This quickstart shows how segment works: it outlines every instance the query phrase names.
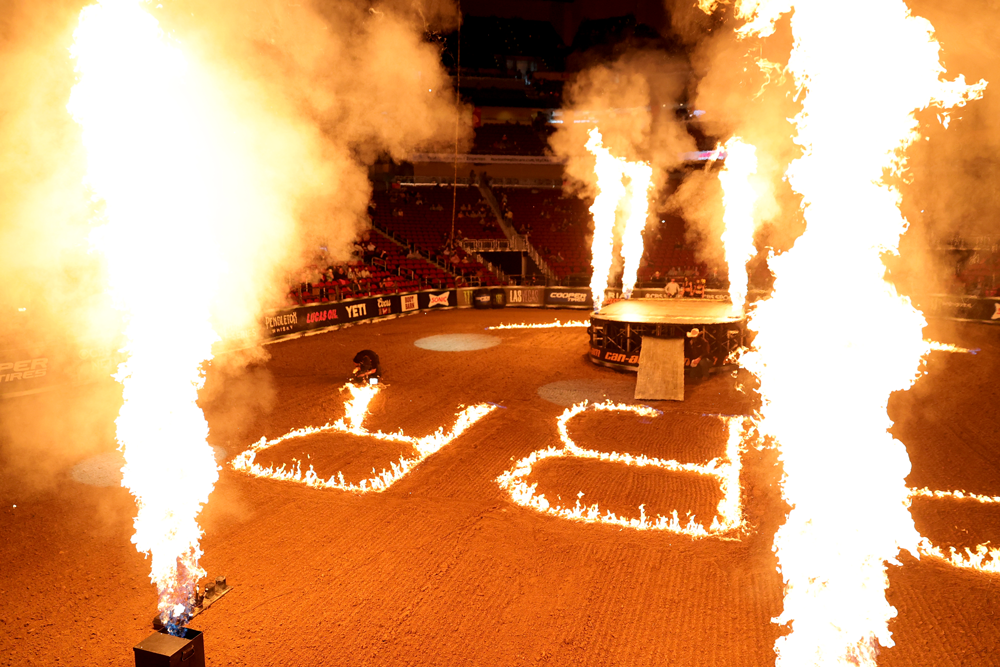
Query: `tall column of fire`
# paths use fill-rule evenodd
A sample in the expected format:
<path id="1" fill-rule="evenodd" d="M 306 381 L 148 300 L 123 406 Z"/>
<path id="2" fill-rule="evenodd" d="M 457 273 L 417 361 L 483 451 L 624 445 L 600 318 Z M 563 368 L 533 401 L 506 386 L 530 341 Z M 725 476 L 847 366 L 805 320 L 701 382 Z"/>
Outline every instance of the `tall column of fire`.
<path id="1" fill-rule="evenodd" d="M 784 611 L 777 621 L 791 628 L 775 645 L 778 666 L 875 665 L 879 646 L 893 646 L 888 624 L 896 612 L 886 599 L 887 569 L 903 548 L 915 554 L 919 538 L 908 510 L 908 493 L 904 481 L 911 468 L 905 447 L 888 433 L 887 403 L 891 392 L 909 387 L 917 375 L 921 356 L 928 350 L 921 336 L 924 318 L 884 277 L 883 253 L 895 253 L 906 224 L 899 210 L 900 193 L 884 180 L 884 173 L 902 171 L 901 151 L 918 136 L 914 111 L 932 104 L 946 107 L 965 103 L 985 86 L 946 81 L 930 23 L 912 15 L 901 0 L 850 0 L 834 5 L 816 0 L 747 1 L 737 5 L 737 13 L 749 20 L 742 31 L 767 37 L 780 15 L 789 12 L 795 43 L 787 66 L 802 93 L 802 112 L 794 119 L 803 156 L 790 165 L 786 177 L 802 197 L 807 228 L 792 250 L 774 258 L 775 291 L 752 315 L 750 327 L 758 332 L 745 364 L 758 375 L 763 400 L 761 429 L 777 441 L 784 470 L 783 495 L 792 509 L 773 542 L 785 584 Z"/>
<path id="2" fill-rule="evenodd" d="M 652 168 L 645 162 L 633 162 L 613 156 L 603 144 L 600 132 L 595 128 L 590 131 L 586 147 L 596 158 L 595 170 L 598 193 L 590 210 L 595 224 L 592 242 L 592 270 L 591 289 L 595 313 L 601 307 L 613 264 L 615 228 L 619 209 L 623 212 L 625 224 L 621 240 L 621 254 L 624 260 L 623 281 L 623 294 L 627 299 L 631 296 L 637 277 L 637 272 L 643 253 L 643 242 L 642 233 L 648 214 L 648 198 L 652 183 Z"/>
<path id="3" fill-rule="evenodd" d="M 196 399 L 203 381 L 202 364 L 212 358 L 212 345 L 218 338 L 212 326 L 212 302 L 218 298 L 220 277 L 228 269 L 219 248 L 225 241 L 216 223 L 224 214 L 225 200 L 240 192 L 236 166 L 220 163 L 217 143 L 221 128 L 208 126 L 213 115 L 184 55 L 170 43 L 140 0 L 104 0 L 82 10 L 72 49 L 78 78 L 67 108 L 81 126 L 88 159 L 87 181 L 99 210 L 91 241 L 105 256 L 111 292 L 126 321 L 124 352 L 128 355 L 115 376 L 123 386 L 124 403 L 117 420 L 117 439 L 125 457 L 123 485 L 129 488 L 137 503 L 133 544 L 151 559 L 151 579 L 158 591 L 160 616 L 172 630 L 187 620 L 189 594 L 205 572 L 199 567 L 201 530 L 196 520 L 218 477 L 218 468 L 207 440 L 208 426 Z"/>
<path id="4" fill-rule="evenodd" d="M 747 263 L 755 256 L 754 237 L 754 207 L 757 197 L 749 179 L 757 170 L 756 148 L 738 137 L 734 137 L 727 141 L 723 148 L 727 155 L 723 168 L 719 175 L 723 191 L 724 215 L 724 228 L 722 239 L 728 270 L 729 294 L 734 309 L 742 309 L 745 303 L 748 289 Z"/>
<path id="5" fill-rule="evenodd" d="M 601 133 L 595 128 L 590 131 L 586 147 L 596 158 L 595 168 L 598 192 L 590 209 L 594 223 L 592 246 L 592 276 L 590 284 L 594 309 L 596 313 L 602 304 L 613 261 L 614 230 L 619 202 L 625 194 L 621 161 L 617 159 L 603 146 Z"/>

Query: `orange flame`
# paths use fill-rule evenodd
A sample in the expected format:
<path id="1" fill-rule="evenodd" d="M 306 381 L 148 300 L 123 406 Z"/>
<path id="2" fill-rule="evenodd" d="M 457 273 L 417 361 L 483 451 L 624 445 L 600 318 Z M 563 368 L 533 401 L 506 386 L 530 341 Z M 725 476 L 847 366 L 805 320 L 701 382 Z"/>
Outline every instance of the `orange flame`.
<path id="1" fill-rule="evenodd" d="M 581 448 L 569 436 L 567 425 L 570 420 L 587 410 L 614 412 L 628 412 L 645 417 L 659 416 L 660 411 L 646 406 L 633 406 L 608 402 L 592 404 L 585 401 L 567 409 L 558 419 L 558 430 L 563 446 L 538 450 L 517 462 L 514 467 L 496 479 L 500 487 L 509 493 L 516 504 L 558 517 L 577 521 L 609 524 L 641 530 L 661 530 L 699 538 L 736 531 L 743 526 L 742 509 L 739 481 L 741 466 L 741 451 L 744 432 L 740 418 L 725 418 L 729 432 L 725 460 L 714 459 L 704 464 L 680 463 L 675 460 L 651 458 L 645 456 L 603 452 Z M 574 457 L 619 463 L 640 467 L 652 466 L 675 472 L 695 473 L 715 478 L 721 486 L 722 498 L 717 507 L 717 513 L 708 530 L 690 514 L 683 523 L 675 510 L 670 516 L 659 515 L 652 519 L 646 515 L 644 504 L 637 507 L 639 516 L 635 518 L 621 517 L 608 510 L 603 513 L 597 503 L 587 506 L 581 505 L 582 492 L 578 494 L 574 507 L 566 507 L 550 501 L 542 494 L 537 492 L 537 483 L 529 484 L 525 481 L 538 461 L 560 457 Z"/>
<path id="2" fill-rule="evenodd" d="M 965 348 L 951 344 L 948 344 L 936 341 L 926 341 L 931 351 L 940 351 L 967 354 L 977 354 L 978 349 Z"/>
<path id="3" fill-rule="evenodd" d="M 757 196 L 749 179 L 757 170 L 756 149 L 737 137 L 732 137 L 723 147 L 727 155 L 723 168 L 719 176 L 723 188 L 724 216 L 724 230 L 722 237 L 728 269 L 729 295 L 734 309 L 741 310 L 745 303 L 748 285 L 746 266 L 756 253 L 753 236 L 755 227 L 753 211 Z"/>
<path id="4" fill-rule="evenodd" d="M 580 321 L 576 320 L 568 321 L 564 323 L 558 320 L 552 323 L 538 323 L 504 324 L 488 327 L 488 330 L 530 329 L 557 328 L 583 328 L 588 327 L 590 323 L 587 321 Z"/>
<path id="5" fill-rule="evenodd" d="M 160 617 L 170 628 L 186 621 L 190 594 L 204 572 L 199 565 L 201 530 L 196 520 L 217 479 L 219 471 L 207 440 L 208 426 L 196 400 L 204 379 L 201 365 L 212 358 L 211 346 L 218 338 L 211 324 L 212 305 L 223 269 L 213 212 L 222 205 L 211 191 L 212 173 L 219 165 L 204 157 L 212 151 L 212 134 L 196 101 L 202 98 L 183 54 L 165 38 L 157 23 L 138 0 L 107 0 L 82 9 L 71 50 L 79 77 L 67 108 L 81 127 L 88 160 L 87 182 L 104 208 L 90 241 L 105 255 L 111 292 L 126 318 L 124 361 L 115 376 L 123 386 L 124 402 L 117 420 L 117 439 L 126 459 L 122 482 L 136 498 L 137 512 L 133 542 L 139 551 L 151 556 L 151 579 L 158 589 Z M 184 318 L 164 318 L 164 312 L 185 313 Z"/>
<path id="6" fill-rule="evenodd" d="M 652 184 L 652 169 L 647 163 L 630 161 L 612 156 L 609 150 L 603 146 L 601 133 L 594 127 L 590 132 L 586 147 L 596 158 L 595 172 L 597 176 L 598 193 L 590 209 L 594 223 L 594 231 L 592 243 L 592 273 L 591 286 L 595 313 L 600 309 L 607 287 L 613 261 L 614 233 L 618 209 L 622 207 L 626 222 L 622 237 L 622 255 L 624 260 L 623 297 L 629 298 L 634 288 L 639 265 L 643 252 L 642 232 L 648 215 L 648 197 Z"/>
<path id="7" fill-rule="evenodd" d="M 807 228 L 792 250 L 774 258 L 775 296 L 757 306 L 749 325 L 759 333 L 743 363 L 758 376 L 763 403 L 761 433 L 776 438 L 784 468 L 783 495 L 792 509 L 773 542 L 785 584 L 785 609 L 776 622 L 790 625 L 792 632 L 775 642 L 778 667 L 809 665 L 874 665 L 878 645 L 893 646 L 887 623 L 896 613 L 885 597 L 888 563 L 894 563 L 901 548 L 916 554 L 921 541 L 908 511 L 909 493 L 903 481 L 911 469 L 904 446 L 890 436 L 886 405 L 891 392 L 909 387 L 929 346 L 921 339 L 924 317 L 884 279 L 883 252 L 895 253 L 905 224 L 899 210 L 899 192 L 883 182 L 883 171 L 903 169 L 902 150 L 918 136 L 914 111 L 933 103 L 945 107 L 964 103 L 981 92 L 985 83 L 970 87 L 961 79 L 946 83 L 929 22 L 913 16 L 899 0 L 855 0 L 835 6 L 813 0 L 751 0 L 737 3 L 738 14 L 748 19 L 741 33 L 769 35 L 779 16 L 790 11 L 794 45 L 787 67 L 802 94 L 802 112 L 794 119 L 804 155 L 788 168 L 788 181 L 803 197 Z M 845 115 L 843 102 L 850 99 L 864 99 L 865 114 L 854 119 Z M 821 364 L 808 364 L 806 347 L 824 350 Z M 850 505 L 839 491 L 846 483 L 852 488 Z M 829 405 L 846 417 L 830 420 Z M 850 48 L 844 48 L 843 35 L 852 35 Z M 828 318 L 832 308 L 836 314 L 836 327 Z"/>
<path id="8" fill-rule="evenodd" d="M 1000 574 L 1000 549 L 983 544 L 960 551 L 952 547 L 947 551 L 933 544 L 926 538 L 922 537 L 918 548 L 920 554 L 941 560 L 955 567 L 986 573 Z M 988 505 L 1000 505 L 1000 496 L 989 496 L 960 491 L 933 491 L 927 488 L 910 489 L 910 498 L 952 499 L 962 501 L 970 501 Z"/>
<path id="9" fill-rule="evenodd" d="M 350 391 L 352 398 L 348 403 L 346 418 L 318 427 L 303 427 L 271 440 L 262 438 L 232 460 L 232 468 L 255 477 L 294 482 L 321 489 L 337 489 L 357 493 L 382 492 L 401 479 L 420 463 L 459 436 L 497 407 L 493 405 L 478 404 L 466 408 L 458 414 L 456 422 L 448 434 L 441 427 L 433 434 L 423 437 L 406 436 L 401 432 L 396 433 L 370 432 L 362 425 L 369 403 L 379 390 L 379 385 L 356 386 L 349 384 L 344 387 Z M 287 440 L 329 431 L 339 432 L 386 441 L 411 444 L 417 454 L 412 457 L 401 457 L 399 461 L 390 464 L 390 468 L 358 482 L 347 482 L 340 471 L 326 480 L 318 476 L 311 465 L 305 472 L 301 468 L 301 462 L 295 460 L 294 465 L 263 466 L 255 461 L 256 454 Z"/>

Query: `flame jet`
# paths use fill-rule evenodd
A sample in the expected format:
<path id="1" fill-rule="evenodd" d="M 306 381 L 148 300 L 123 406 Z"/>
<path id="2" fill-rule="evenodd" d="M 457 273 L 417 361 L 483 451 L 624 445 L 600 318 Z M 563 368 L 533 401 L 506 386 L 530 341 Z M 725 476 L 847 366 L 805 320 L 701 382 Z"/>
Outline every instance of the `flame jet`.
<path id="1" fill-rule="evenodd" d="M 792 509 L 773 541 L 785 586 L 784 610 L 776 622 L 790 626 L 790 633 L 776 640 L 778 667 L 875 665 L 878 648 L 894 645 L 887 625 L 896 612 L 886 599 L 887 567 L 903 549 L 916 554 L 920 538 L 913 524 L 905 481 L 911 467 L 905 447 L 887 432 L 892 424 L 886 412 L 889 395 L 912 385 L 929 345 L 921 339 L 924 317 L 884 279 L 883 253 L 895 253 L 906 224 L 899 209 L 900 193 L 883 180 L 885 170 L 899 174 L 904 167 L 902 151 L 919 136 L 914 112 L 932 104 L 942 107 L 960 106 L 983 92 L 985 81 L 969 87 L 962 77 L 947 82 L 930 22 L 912 15 L 901 0 L 849 0 L 834 6 L 818 0 L 750 0 L 736 4 L 737 15 L 747 20 L 740 32 L 767 37 L 778 18 L 789 11 L 794 43 L 787 67 L 800 92 L 803 107 L 794 120 L 803 155 L 789 166 L 786 178 L 803 199 L 806 230 L 791 250 L 774 258 L 775 294 L 752 312 L 750 327 L 757 331 L 753 349 L 742 362 L 760 378 L 762 433 L 776 440 L 784 470 L 782 494 Z M 821 365 L 803 363 L 816 348 L 824 351 Z M 851 113 L 849 101 L 860 101 L 865 113 Z"/>
<path id="2" fill-rule="evenodd" d="M 212 344 L 219 339 L 212 325 L 213 305 L 220 300 L 224 276 L 233 269 L 224 249 L 233 230 L 225 227 L 253 195 L 254 185 L 245 179 L 246 155 L 233 155 L 238 124 L 220 108 L 212 86 L 165 35 L 140 0 L 106 0 L 82 9 L 71 50 L 78 76 L 67 109 L 80 125 L 87 156 L 87 184 L 95 195 L 96 220 L 90 243 L 105 256 L 110 293 L 125 316 L 125 358 L 115 378 L 122 384 L 124 401 L 117 419 L 117 440 L 126 460 L 122 482 L 136 498 L 133 544 L 151 559 L 151 579 L 157 588 L 160 617 L 173 632 L 188 619 L 190 594 L 205 571 L 199 566 L 201 530 L 196 519 L 218 479 L 218 468 L 207 440 L 209 426 L 196 402 L 204 379 L 202 365 L 212 358 Z"/>
<path id="3" fill-rule="evenodd" d="M 586 147 L 596 158 L 595 172 L 597 176 L 598 193 L 590 209 L 594 222 L 594 231 L 592 243 L 592 273 L 591 288 L 595 313 L 600 309 L 612 267 L 615 224 L 619 208 L 623 208 L 626 224 L 622 236 L 622 255 L 624 260 L 623 293 L 626 299 L 630 297 L 636 281 L 638 268 L 643 252 L 642 232 L 648 215 L 648 197 L 652 184 L 652 169 L 647 163 L 630 161 L 614 157 L 602 143 L 602 136 L 597 128 L 590 130 Z"/>
<path id="4" fill-rule="evenodd" d="M 753 211 L 757 196 L 749 179 L 757 170 L 756 148 L 737 137 L 733 137 L 721 148 L 728 155 L 719 176 L 723 191 L 724 213 L 724 229 L 722 238 L 728 270 L 729 294 L 734 309 L 741 310 L 745 304 L 748 286 L 747 263 L 755 256 Z"/>

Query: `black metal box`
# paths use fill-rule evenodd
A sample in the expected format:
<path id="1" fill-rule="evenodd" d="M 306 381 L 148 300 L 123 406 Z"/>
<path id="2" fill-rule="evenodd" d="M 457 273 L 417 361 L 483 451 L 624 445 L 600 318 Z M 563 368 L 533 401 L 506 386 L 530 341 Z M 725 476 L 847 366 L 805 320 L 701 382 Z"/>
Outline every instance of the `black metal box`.
<path id="1" fill-rule="evenodd" d="M 204 642 L 202 632 L 188 628 L 182 628 L 182 636 L 170 635 L 165 628 L 153 633 L 134 647 L 135 661 L 135 667 L 205 667 Z"/>

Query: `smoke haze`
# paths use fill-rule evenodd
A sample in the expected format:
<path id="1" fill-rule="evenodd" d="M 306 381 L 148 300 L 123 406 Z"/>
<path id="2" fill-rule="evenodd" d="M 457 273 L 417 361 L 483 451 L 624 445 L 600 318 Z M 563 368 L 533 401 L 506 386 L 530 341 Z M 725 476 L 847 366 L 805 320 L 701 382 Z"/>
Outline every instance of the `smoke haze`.
<path id="1" fill-rule="evenodd" d="M 213 304 L 213 321 L 217 332 L 252 329 L 262 310 L 282 304 L 288 277 L 314 261 L 320 245 L 331 263 L 348 260 L 350 244 L 368 223 L 365 213 L 371 194 L 367 166 L 381 153 L 400 160 L 413 150 L 467 143 L 471 134 L 469 110 L 458 106 L 437 47 L 424 39 L 425 32 L 448 29 L 457 25 L 458 15 L 452 2 L 285 2 L 276 0 L 172 0 L 144 5 L 191 63 L 203 95 L 197 109 L 207 109 L 213 144 L 231 149 L 211 178 L 224 192 L 217 229 L 224 230 L 221 256 L 204 258 L 221 266 L 220 298 Z M 0 24 L 0 242 L 7 252 L 0 266 L 0 349 L 31 348 L 30 354 L 76 358 L 81 347 L 115 346 L 123 326 L 107 295 L 106 267 L 89 240 L 97 213 L 84 182 L 87 170 L 80 127 L 66 110 L 76 78 L 69 52 L 79 13 L 88 2 L 9 0 Z M 54 396 L 30 399 L 30 412 L 20 412 L 18 420 L 0 419 L 1 452 L 8 472 L 29 467 L 29 459 L 43 449 L 68 462 L 95 449 L 109 446 L 107 423 L 120 404 L 120 392 L 105 409 L 94 409 L 93 400 L 48 425 L 43 436 L 31 424 L 44 421 L 44 414 L 73 409 Z M 268 409 L 270 394 L 267 374 L 256 369 L 239 381 L 240 370 L 267 353 L 225 354 L 212 363 L 227 379 L 225 384 L 260 400 L 248 401 L 244 410 L 217 410 L 235 424 L 253 410 Z M 145 281 L 170 281 L 170 271 L 198 271 L 202 268 L 150 262 L 136 279 Z M 146 241 L 153 244 L 171 229 L 150 229 Z M 5 411 L 28 408 L 28 400 L 0 407 Z M 229 424 L 210 425 L 220 432 L 233 432 Z M 164 313 L 165 318 L 183 319 L 186 313 Z"/>
<path id="2" fill-rule="evenodd" d="M 720 5 L 711 17 L 700 18 L 683 2 L 672 8 L 673 24 L 691 47 L 696 84 L 690 95 L 694 106 L 705 111 L 704 124 L 707 133 L 723 141 L 734 134 L 758 147 L 758 247 L 771 247 L 780 252 L 790 248 L 803 229 L 800 200 L 783 179 L 785 168 L 801 153 L 792 140 L 795 132 L 791 120 L 799 111 L 791 78 L 783 73 L 792 42 L 788 17 L 781 18 L 773 35 L 763 41 L 757 38 L 737 39 L 733 31 L 739 26 L 730 5 Z M 901 258 L 890 262 L 891 275 L 908 295 L 946 290 L 954 272 L 954 259 L 932 248 L 958 233 L 966 237 L 1000 233 L 1000 199 L 996 185 L 1000 172 L 996 157 L 1000 142 L 1000 128 L 989 120 L 996 117 L 1000 95 L 994 82 L 981 98 L 953 112 L 947 130 L 939 123 L 937 108 L 919 112 L 920 132 L 927 137 L 909 148 L 905 178 L 895 181 L 902 195 L 902 209 L 911 225 L 901 242 Z M 920 0 L 909 3 L 914 14 L 928 19 L 933 24 L 949 79 L 964 74 L 966 80 L 1000 82 L 1000 56 L 993 37 L 1000 26 L 1000 2 L 981 0 L 944 4 Z M 703 258 L 709 261 L 721 257 L 721 190 L 714 174 L 706 173 L 688 177 L 671 202 L 688 221 Z M 865 123 L 864 99 L 844 100 L 844 123 Z"/>

